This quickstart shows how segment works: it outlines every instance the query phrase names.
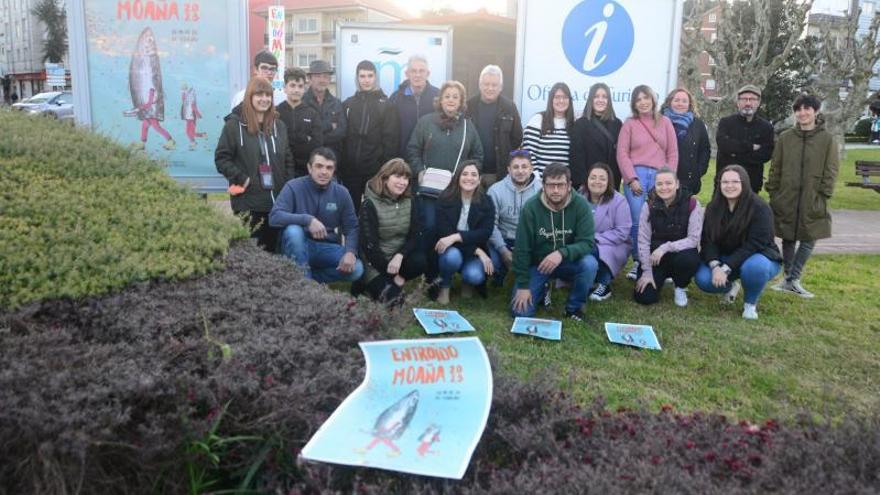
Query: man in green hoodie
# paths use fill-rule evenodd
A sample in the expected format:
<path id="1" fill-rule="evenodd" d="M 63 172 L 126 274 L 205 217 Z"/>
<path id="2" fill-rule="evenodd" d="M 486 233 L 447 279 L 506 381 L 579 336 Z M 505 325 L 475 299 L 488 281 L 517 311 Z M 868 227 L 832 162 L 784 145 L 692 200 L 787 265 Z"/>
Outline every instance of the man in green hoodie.
<path id="1" fill-rule="evenodd" d="M 536 311 L 535 302 L 543 299 L 546 282 L 553 277 L 564 280 L 572 285 L 565 308 L 565 317 L 580 321 L 585 320 L 582 310 L 598 270 L 598 263 L 590 254 L 594 248 L 594 230 L 593 215 L 587 202 L 581 195 L 573 193 L 569 167 L 558 163 L 552 163 L 545 168 L 541 193 L 527 201 L 520 214 L 514 250 L 513 269 L 515 276 L 514 293 L 511 306 L 513 317 L 533 317 Z"/>

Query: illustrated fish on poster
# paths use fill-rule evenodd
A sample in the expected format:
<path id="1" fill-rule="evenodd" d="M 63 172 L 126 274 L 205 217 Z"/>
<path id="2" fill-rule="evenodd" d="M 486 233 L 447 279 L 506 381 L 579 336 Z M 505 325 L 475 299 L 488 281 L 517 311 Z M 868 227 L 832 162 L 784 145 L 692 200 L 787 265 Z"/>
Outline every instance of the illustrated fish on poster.
<path id="1" fill-rule="evenodd" d="M 369 451 L 379 443 L 383 443 L 391 449 L 389 456 L 397 456 L 401 453 L 400 448 L 393 442 L 402 436 L 409 426 L 416 411 L 419 401 L 419 392 L 414 390 L 383 411 L 377 418 L 371 432 L 373 439 L 363 451 Z"/>
<path id="2" fill-rule="evenodd" d="M 164 120 L 164 93 L 162 85 L 162 78 L 158 48 L 153 31 L 148 27 L 143 30 L 138 38 L 129 68 L 129 86 L 133 108 L 122 113 L 126 116 L 135 116 L 142 121 L 141 136 L 141 142 L 136 144 L 137 148 L 144 149 L 147 141 L 148 132 L 151 127 L 165 139 L 164 148 L 170 150 L 175 149 L 175 143 L 168 132 L 161 126 L 160 121 Z"/>

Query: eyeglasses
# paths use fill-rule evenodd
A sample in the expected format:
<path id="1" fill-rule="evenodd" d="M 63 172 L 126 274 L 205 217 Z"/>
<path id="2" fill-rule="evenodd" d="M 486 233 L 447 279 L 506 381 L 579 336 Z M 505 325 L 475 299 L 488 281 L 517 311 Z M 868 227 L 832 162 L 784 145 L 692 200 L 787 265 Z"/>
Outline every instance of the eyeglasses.
<path id="1" fill-rule="evenodd" d="M 530 159 L 530 151 L 526 149 L 517 149 L 510 151 L 510 153 L 509 154 L 510 158 L 521 157 L 529 157 Z"/>
<path id="2" fill-rule="evenodd" d="M 560 182 L 554 183 L 544 182 L 543 187 L 547 189 L 565 189 L 570 184 L 567 182 Z"/>
<path id="3" fill-rule="evenodd" d="M 739 97 L 738 99 L 739 101 L 748 102 L 756 102 L 760 101 L 760 98 L 754 97 Z"/>
<path id="4" fill-rule="evenodd" d="M 258 67 L 258 71 L 276 73 L 278 69 L 277 66 L 270 65 L 266 64 L 260 64 Z"/>

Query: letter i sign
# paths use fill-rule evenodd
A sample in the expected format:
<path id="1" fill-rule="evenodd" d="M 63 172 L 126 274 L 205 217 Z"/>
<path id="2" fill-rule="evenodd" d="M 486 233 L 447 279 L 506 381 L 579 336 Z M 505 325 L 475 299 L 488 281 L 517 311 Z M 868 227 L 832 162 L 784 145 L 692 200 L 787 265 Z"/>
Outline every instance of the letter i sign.
<path id="1" fill-rule="evenodd" d="M 566 58 L 573 67 L 583 74 L 596 77 L 611 74 L 620 68 L 628 59 L 632 51 L 634 42 L 634 28 L 630 16 L 620 4 L 613 0 L 585 0 L 572 8 L 563 25 L 561 41 Z"/>

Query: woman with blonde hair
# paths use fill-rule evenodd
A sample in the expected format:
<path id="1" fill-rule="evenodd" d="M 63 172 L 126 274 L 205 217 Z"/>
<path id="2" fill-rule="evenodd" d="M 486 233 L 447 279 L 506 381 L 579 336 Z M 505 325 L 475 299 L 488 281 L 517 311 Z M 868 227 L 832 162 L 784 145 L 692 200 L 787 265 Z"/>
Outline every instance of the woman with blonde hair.
<path id="1" fill-rule="evenodd" d="M 696 104 L 690 92 L 684 88 L 676 88 L 669 93 L 662 107 L 662 114 L 671 120 L 677 137 L 678 153 L 677 175 L 682 186 L 690 191 L 692 195 L 697 195 L 701 189 L 701 179 L 707 173 L 710 156 L 710 145 L 708 132 L 705 122 L 700 118 Z"/>

